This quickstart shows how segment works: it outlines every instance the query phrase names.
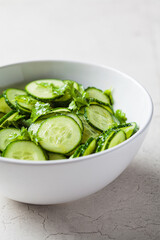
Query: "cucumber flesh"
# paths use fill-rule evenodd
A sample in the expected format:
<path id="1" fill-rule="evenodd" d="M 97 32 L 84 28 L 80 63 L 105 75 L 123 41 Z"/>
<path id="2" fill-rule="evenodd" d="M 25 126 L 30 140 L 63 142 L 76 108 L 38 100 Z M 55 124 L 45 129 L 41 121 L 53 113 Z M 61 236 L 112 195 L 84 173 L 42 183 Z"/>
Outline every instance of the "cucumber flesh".
<path id="1" fill-rule="evenodd" d="M 16 110 L 16 97 L 20 95 L 26 95 L 28 94 L 24 91 L 19 89 L 10 88 L 8 89 L 3 92 L 3 96 L 4 96 L 6 102 L 10 107 L 11 108 L 14 110 Z"/>
<path id="2" fill-rule="evenodd" d="M 79 117 L 82 121 L 84 129 L 83 130 L 82 141 L 80 142 L 85 143 L 90 137 L 97 138 L 99 136 L 100 132 L 92 127 L 92 126 L 89 125 L 84 116 L 80 114 L 79 116 L 78 114 Z"/>
<path id="3" fill-rule="evenodd" d="M 94 87 L 89 87 L 85 90 L 88 94 L 89 98 L 93 98 L 98 100 L 107 104 L 110 104 L 110 100 L 106 94 L 103 94 L 105 93 L 101 90 Z"/>
<path id="4" fill-rule="evenodd" d="M 67 113 L 71 112 L 68 108 L 64 108 L 58 107 L 56 109 L 55 107 L 52 111 L 52 112 L 57 113 Z"/>
<path id="5" fill-rule="evenodd" d="M 103 150 L 107 149 L 109 143 L 111 138 L 117 133 L 115 131 L 111 131 L 110 133 L 110 130 L 108 134 L 105 138 L 105 141 L 102 141 L 102 144 L 101 151 L 105 151 Z"/>
<path id="6" fill-rule="evenodd" d="M 115 123 L 119 125 L 120 123 L 120 121 L 114 116 L 116 115 L 112 115 L 112 117 Z"/>
<path id="7" fill-rule="evenodd" d="M 18 104 L 16 104 L 17 108 L 17 111 L 24 115 L 28 115 L 27 116 L 31 114 L 32 113 L 28 110 L 22 107 Z"/>
<path id="8" fill-rule="evenodd" d="M 30 83 L 26 85 L 25 89 L 29 95 L 30 95 L 35 98 L 39 100 L 47 101 L 48 100 L 52 100 L 63 95 L 63 93 L 58 92 L 54 91 L 54 87 L 56 88 L 60 88 L 64 86 L 64 84 L 62 80 L 54 79 L 41 79 L 43 80 L 38 80 L 31 82 Z"/>
<path id="9" fill-rule="evenodd" d="M 6 148 L 3 152 L 2 155 L 3 157 L 17 159 L 26 160 L 30 160 L 37 161 L 46 160 L 46 156 L 44 152 L 43 151 L 40 146 L 38 146 L 34 143 L 30 141 L 14 141 L 16 142 L 11 142 Z"/>
<path id="10" fill-rule="evenodd" d="M 126 135 L 124 131 L 119 129 L 118 130 L 110 129 L 109 130 L 99 136 L 99 141 L 98 139 L 97 145 L 96 152 L 104 151 L 106 149 L 111 148 L 117 145 L 126 140 Z"/>
<path id="11" fill-rule="evenodd" d="M 6 114 L 12 110 L 8 105 L 6 102 L 4 97 L 2 95 L 0 98 L 0 112 L 5 113 Z"/>
<path id="12" fill-rule="evenodd" d="M 86 156 L 95 152 L 96 146 L 96 139 L 95 139 L 91 137 L 92 138 L 88 139 L 89 140 L 85 143 L 81 153 L 81 156 Z"/>
<path id="13" fill-rule="evenodd" d="M 133 134 L 137 132 L 139 128 L 138 127 L 136 123 L 137 122 L 133 122 L 129 123 L 119 124 L 119 125 L 114 127 L 113 129 L 116 129 L 114 130 L 119 129 L 120 129 L 124 131 L 126 135 L 126 137 L 127 139 L 131 137 Z"/>
<path id="14" fill-rule="evenodd" d="M 106 103 L 105 103 L 94 98 L 91 98 L 89 101 L 90 105 L 94 104 L 95 105 L 103 106 L 105 108 L 112 114 L 114 114 L 113 108 L 110 104 Z"/>
<path id="15" fill-rule="evenodd" d="M 109 141 L 107 146 L 106 147 L 107 149 L 108 147 L 108 149 L 113 147 L 121 143 L 126 140 L 126 135 L 124 131 L 123 130 L 119 130 L 114 133 L 116 134 L 113 134 Z"/>
<path id="16" fill-rule="evenodd" d="M 58 114 L 65 114 L 70 113 L 70 110 L 66 108 L 56 107 L 58 108 L 55 108 L 48 113 L 40 116 L 39 119 L 46 119 L 54 116 Z"/>
<path id="17" fill-rule="evenodd" d="M 110 130 L 108 130 L 108 131 L 104 133 L 99 136 L 99 140 L 97 141 L 97 145 L 96 152 L 104 151 L 106 149 L 106 145 L 107 146 L 110 139 L 115 132 L 116 131 Z"/>
<path id="18" fill-rule="evenodd" d="M 10 125 L 10 122 L 11 124 L 14 120 L 14 119 L 18 114 L 18 112 L 16 112 L 13 110 L 3 116 L 0 120 L 0 128 L 3 128 L 9 125 Z"/>
<path id="19" fill-rule="evenodd" d="M 44 120 L 44 121 L 40 126 L 38 132 L 38 138 L 40 138 L 39 142 L 42 147 L 48 151 L 52 152 L 65 154 L 68 153 L 78 146 L 80 142 L 82 137 L 82 133 L 80 128 L 76 121 L 72 118 L 68 116 L 61 115 L 59 116 L 55 116 L 51 118 Z"/>
<path id="20" fill-rule="evenodd" d="M 131 137 L 133 134 L 137 132 L 138 128 L 137 124 L 134 122 L 133 123 L 132 121 L 131 126 L 126 127 L 122 128 L 121 129 L 125 132 L 126 136 L 127 139 Z"/>
<path id="21" fill-rule="evenodd" d="M 37 101 L 31 97 L 26 95 L 20 95 L 16 97 L 16 102 L 17 106 L 19 109 L 24 111 L 25 112 L 29 112 L 30 114 L 34 106 Z"/>
<path id="22" fill-rule="evenodd" d="M 108 110 L 101 106 L 95 105 L 90 105 L 90 106 L 85 108 L 85 115 L 86 119 L 91 126 L 100 131 L 104 131 L 111 127 L 115 124 L 114 120 L 110 112 L 108 112 Z"/>
<path id="23" fill-rule="evenodd" d="M 12 128 L 8 128 L 0 130 L 0 151 L 4 151 L 4 150 L 11 141 L 12 143 L 12 139 L 10 139 L 10 137 L 15 136 L 19 136 L 21 133 L 20 129 Z"/>
<path id="24" fill-rule="evenodd" d="M 55 102 L 59 103 L 63 105 L 63 104 L 68 103 L 68 102 L 72 97 L 70 93 L 70 91 L 66 91 L 64 95 L 62 97 L 55 99 Z M 74 81 L 70 80 L 64 80 L 63 83 L 66 84 L 69 82 L 73 83 L 74 85 Z"/>
<path id="25" fill-rule="evenodd" d="M 28 127 L 28 132 L 32 141 L 34 141 L 38 142 L 38 140 L 37 133 L 39 128 L 41 124 L 44 120 L 39 120 L 31 124 L 29 128 Z"/>
<path id="26" fill-rule="evenodd" d="M 79 157 L 86 156 L 95 152 L 96 148 L 96 139 L 95 139 L 91 137 L 92 138 L 89 138 L 87 142 L 84 144 L 80 145 L 70 157 L 70 158 L 74 158 Z"/>
<path id="27" fill-rule="evenodd" d="M 72 118 L 77 122 L 80 127 L 83 133 L 83 125 L 82 121 L 76 114 L 72 113 L 67 113 L 66 115 L 71 117 Z"/>
<path id="28" fill-rule="evenodd" d="M 55 102 L 62 104 L 67 103 L 70 99 L 71 101 L 72 95 L 71 97 L 70 91 L 65 91 L 64 95 L 62 97 L 55 99 Z M 66 84 L 67 82 L 67 80 L 64 80 L 63 83 Z"/>

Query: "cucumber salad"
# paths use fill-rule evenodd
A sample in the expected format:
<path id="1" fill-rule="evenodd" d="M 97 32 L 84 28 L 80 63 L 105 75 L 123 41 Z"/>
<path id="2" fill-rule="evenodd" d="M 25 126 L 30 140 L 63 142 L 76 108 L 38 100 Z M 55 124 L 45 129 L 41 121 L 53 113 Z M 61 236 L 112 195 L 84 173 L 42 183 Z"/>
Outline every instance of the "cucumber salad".
<path id="1" fill-rule="evenodd" d="M 115 111 L 113 107 L 114 103 L 111 88 L 103 91 L 94 87 L 89 87 L 85 89 L 81 84 L 71 80 L 47 79 L 33 81 L 28 83 L 23 89 L 9 88 L 3 91 L 0 96 L 0 155 L 7 158 L 38 161 L 64 159 L 80 157 L 95 153 L 100 152 L 113 147 L 121 143 L 129 138 L 139 130 L 136 122 L 127 122 L 125 114 L 119 109 Z"/>

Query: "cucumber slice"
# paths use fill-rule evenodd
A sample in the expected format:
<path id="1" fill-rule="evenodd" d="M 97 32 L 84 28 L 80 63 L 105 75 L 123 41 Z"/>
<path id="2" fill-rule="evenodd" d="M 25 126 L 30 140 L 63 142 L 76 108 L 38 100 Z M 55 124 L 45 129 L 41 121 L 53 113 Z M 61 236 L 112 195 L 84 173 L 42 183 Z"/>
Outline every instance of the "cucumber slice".
<path id="1" fill-rule="evenodd" d="M 70 159 L 80 157 L 81 155 L 82 150 L 84 146 L 84 144 L 83 144 L 79 146 L 70 157 Z"/>
<path id="2" fill-rule="evenodd" d="M 11 111 L 12 110 L 8 105 L 6 102 L 4 97 L 2 95 L 0 98 L 0 112 L 5 113 L 5 114 Z"/>
<path id="3" fill-rule="evenodd" d="M 115 123 L 111 114 L 108 110 L 101 106 L 95 105 L 90 105 L 90 106 L 85 108 L 85 116 L 87 121 L 91 126 L 100 131 L 104 131 L 113 126 Z"/>
<path id="4" fill-rule="evenodd" d="M 96 139 L 95 139 L 91 137 L 92 138 L 89 138 L 87 142 L 84 144 L 80 145 L 70 157 L 71 158 L 75 158 L 79 157 L 86 156 L 95 152 L 96 146 Z"/>
<path id="5" fill-rule="evenodd" d="M 57 91 L 57 88 L 61 89 L 60 88 L 64 86 L 64 84 L 62 80 L 54 79 L 41 79 L 43 80 L 38 80 L 31 82 L 30 83 L 26 85 L 25 89 L 29 95 L 30 95 L 35 98 L 39 100 L 48 101 L 50 101 L 58 97 L 64 96 L 62 95 L 64 94 L 59 92 L 55 91 L 54 92 L 54 87 L 55 87 Z"/>
<path id="6" fill-rule="evenodd" d="M 29 134 L 34 134 L 34 136 L 37 132 L 41 124 L 44 120 L 39 120 L 31 124 L 29 128 L 28 129 Z"/>
<path id="7" fill-rule="evenodd" d="M 105 132 L 100 135 L 97 141 L 97 145 L 96 152 L 104 151 L 105 150 L 107 145 L 108 145 L 109 140 L 115 132 L 114 130 L 110 130 L 109 128 L 109 130 Z"/>
<path id="8" fill-rule="evenodd" d="M 71 99 L 71 95 L 69 93 L 65 93 L 65 95 L 61 97 L 54 100 L 57 104 L 57 106 L 59 102 L 59 105 L 68 105 Z"/>
<path id="9" fill-rule="evenodd" d="M 64 154 L 68 157 L 69 157 L 74 154 L 74 152 L 79 148 L 79 144 L 76 148 L 66 154 Z"/>
<path id="10" fill-rule="evenodd" d="M 67 157 L 65 155 L 57 153 L 47 152 L 49 157 L 49 160 L 56 160 L 67 159 Z"/>
<path id="11" fill-rule="evenodd" d="M 102 134 L 99 138 L 97 145 L 96 152 L 104 151 L 106 149 L 111 148 L 117 145 L 126 140 L 126 135 L 124 131 L 119 129 L 120 130 L 109 129 L 109 130 Z"/>
<path id="12" fill-rule="evenodd" d="M 126 135 L 127 140 L 129 138 L 137 132 L 139 128 L 138 127 L 136 123 L 137 122 L 130 122 L 132 123 L 119 124 L 119 125 L 114 127 L 113 129 L 120 129 L 124 131 Z"/>
<path id="13" fill-rule="evenodd" d="M 67 107 L 70 103 L 72 100 L 72 91 L 73 91 L 77 90 L 78 92 L 82 93 L 83 90 L 84 92 L 83 86 L 74 81 L 70 80 L 64 80 L 63 83 L 67 85 L 68 83 L 72 83 L 69 85 L 68 86 L 68 90 L 66 90 L 63 96 L 59 98 L 56 98 L 54 101 L 55 106 Z M 73 89 L 74 87 L 74 90 Z"/>
<path id="14" fill-rule="evenodd" d="M 78 83 L 72 80 L 66 80 L 62 81 L 66 84 L 69 82 L 74 85 L 72 86 L 79 91 L 80 91 L 80 89 L 81 85 Z"/>
<path id="15" fill-rule="evenodd" d="M 90 137 L 86 143 L 85 143 L 83 148 L 81 152 L 81 155 L 79 156 L 84 156 L 94 153 L 96 148 L 96 139 L 95 139 L 91 137 L 91 139 Z"/>
<path id="16" fill-rule="evenodd" d="M 40 146 L 38 146 L 34 143 L 30 141 L 14 141 L 9 144 L 3 152 L 2 155 L 3 157 L 17 159 L 26 160 L 30 160 L 37 161 L 46 160 L 46 156 L 44 152 L 43 151 Z"/>
<path id="17" fill-rule="evenodd" d="M 119 125 L 120 123 L 120 122 L 113 114 L 112 117 L 115 123 Z"/>
<path id="18" fill-rule="evenodd" d="M 16 97 L 20 95 L 26 95 L 28 94 L 24 91 L 19 89 L 10 88 L 8 89 L 3 92 L 3 96 L 4 96 L 6 102 L 10 107 L 11 108 L 14 110 L 16 110 Z"/>
<path id="19" fill-rule="evenodd" d="M 108 110 L 111 114 L 114 114 L 113 108 L 110 104 L 106 103 L 103 102 L 93 98 L 92 97 L 89 101 L 89 104 L 92 105 L 92 104 L 102 106 Z"/>
<path id="20" fill-rule="evenodd" d="M 27 95 L 20 95 L 16 97 L 16 102 L 17 108 L 21 111 L 19 112 L 26 113 L 31 113 L 32 110 L 35 105 L 35 104 L 37 101 L 33 98 Z"/>
<path id="21" fill-rule="evenodd" d="M 31 112 L 26 109 L 22 107 L 18 104 L 16 104 L 17 108 L 17 112 L 18 111 L 22 114 L 27 115 L 27 116 L 31 114 Z"/>
<path id="22" fill-rule="evenodd" d="M 76 121 L 72 118 L 68 116 L 60 115 L 59 116 L 55 116 L 51 118 L 44 120 L 44 121 L 40 126 L 38 132 L 38 138 L 40 138 L 39 142 L 42 147 L 48 151 L 52 152 L 65 154 L 73 150 L 80 142 L 82 137 L 82 133 L 80 128 Z"/>
<path id="23" fill-rule="evenodd" d="M 10 125 L 10 124 L 18 114 L 18 112 L 16 112 L 13 110 L 3 116 L 0 120 L 0 128 L 3 128 L 9 125 Z"/>
<path id="24" fill-rule="evenodd" d="M 131 136 L 136 132 L 137 132 L 138 128 L 137 124 L 135 122 L 131 122 L 131 123 L 120 124 L 104 132 L 98 137 L 97 144 L 96 152 L 99 152 L 104 150 L 107 149 L 111 139 L 121 130 L 125 133 L 125 140 L 129 138 Z"/>
<path id="25" fill-rule="evenodd" d="M 58 107 L 56 108 L 55 108 L 48 113 L 40 116 L 39 119 L 46 119 L 54 116 L 58 114 L 65 114 L 70 113 L 70 110 L 68 108 L 64 108 Z"/>
<path id="26" fill-rule="evenodd" d="M 89 125 L 84 116 L 80 114 L 81 115 L 78 115 L 81 120 L 82 120 L 84 130 L 83 128 L 83 130 L 82 141 L 80 142 L 85 143 L 90 137 L 97 138 L 99 136 L 100 132 L 95 129 L 91 126 Z"/>
<path id="27" fill-rule="evenodd" d="M 85 90 L 88 94 L 89 98 L 93 98 L 98 100 L 107 104 L 110 104 L 110 100 L 107 95 L 105 95 L 103 91 L 94 87 L 89 87 Z"/>
<path id="28" fill-rule="evenodd" d="M 30 137 L 32 141 L 37 142 L 38 142 L 38 140 L 37 133 L 39 128 L 41 124 L 44 120 L 39 120 L 31 124 L 29 128 L 28 127 L 28 132 Z"/>
<path id="29" fill-rule="evenodd" d="M 119 130 L 117 131 L 113 134 L 109 140 L 108 144 L 106 145 L 106 149 L 112 148 L 113 147 L 121 143 L 126 140 L 126 135 L 124 131 L 123 130 Z"/>
<path id="30" fill-rule="evenodd" d="M 64 108 L 59 107 L 55 108 L 54 108 L 52 112 L 57 113 L 67 113 L 71 112 L 68 108 Z"/>
<path id="31" fill-rule="evenodd" d="M 80 127 L 83 133 L 83 129 L 84 129 L 82 121 L 76 114 L 72 113 L 67 113 L 66 115 L 72 118 L 77 122 Z"/>
<path id="32" fill-rule="evenodd" d="M 139 128 L 138 127 L 136 123 L 137 122 L 133 122 L 129 124 L 131 125 L 126 127 L 121 128 L 125 133 L 126 135 L 127 140 L 129 138 L 137 132 Z"/>
<path id="33" fill-rule="evenodd" d="M 70 101 L 72 97 L 70 93 L 70 91 L 65 91 L 65 93 L 62 97 L 55 99 L 55 102 L 59 103 L 61 105 L 67 105 L 65 104 L 69 103 L 69 101 Z M 66 84 L 69 82 L 74 82 L 69 80 L 64 80 L 63 83 Z"/>
<path id="34" fill-rule="evenodd" d="M 0 130 L 0 151 L 4 151 L 4 150 L 11 141 L 12 143 L 12 139 L 9 138 L 12 136 L 19 136 L 21 133 L 20 129 L 12 128 L 8 128 Z"/>

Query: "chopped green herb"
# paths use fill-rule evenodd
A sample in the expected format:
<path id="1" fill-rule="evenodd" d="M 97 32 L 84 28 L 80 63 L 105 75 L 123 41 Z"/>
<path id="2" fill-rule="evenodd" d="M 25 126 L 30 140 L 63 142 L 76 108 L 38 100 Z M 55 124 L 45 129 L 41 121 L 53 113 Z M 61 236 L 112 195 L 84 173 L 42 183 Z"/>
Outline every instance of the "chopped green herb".
<path id="1" fill-rule="evenodd" d="M 20 135 L 16 134 L 17 133 L 14 133 L 9 136 L 9 140 L 11 141 L 24 140 L 30 140 L 30 137 L 28 132 L 26 128 L 24 127 L 22 127 L 20 131 Z"/>
<path id="2" fill-rule="evenodd" d="M 49 103 L 41 103 L 37 101 L 37 102 L 32 110 L 31 116 L 32 122 L 34 122 L 42 115 L 44 115 L 50 112 L 51 112 L 52 109 Z"/>
<path id="3" fill-rule="evenodd" d="M 123 111 L 122 113 L 122 110 L 118 109 L 117 111 L 116 109 L 115 116 L 119 121 L 121 123 L 126 123 L 127 117 L 126 119 L 126 115 Z"/>

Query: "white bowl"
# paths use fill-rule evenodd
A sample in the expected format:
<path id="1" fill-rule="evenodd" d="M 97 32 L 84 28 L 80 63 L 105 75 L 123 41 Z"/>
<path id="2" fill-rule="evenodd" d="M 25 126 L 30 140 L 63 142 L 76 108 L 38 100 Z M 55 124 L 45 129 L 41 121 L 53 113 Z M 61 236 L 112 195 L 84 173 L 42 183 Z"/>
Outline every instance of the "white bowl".
<path id="1" fill-rule="evenodd" d="M 77 159 L 52 161 L 38 162 L 10 159 L 0 157 L 0 192 L 8 198 L 22 202 L 34 204 L 57 204 L 79 199 L 89 195 L 103 188 L 117 177 L 126 168 L 137 152 L 145 137 L 152 117 L 153 107 L 151 98 L 144 88 L 132 78 L 118 71 L 108 67 L 100 66 L 86 63 L 67 61 L 38 61 L 34 62 L 20 63 L 3 67 L 0 68 L 0 87 L 4 88 L 16 83 L 19 85 L 23 82 L 46 78 L 71 79 L 83 84 L 85 87 L 90 86 L 94 86 L 104 90 L 111 87 L 114 89 L 113 94 L 115 101 L 114 109 L 121 108 L 126 114 L 129 121 L 136 121 L 141 129 L 136 134 L 129 139 L 115 147 L 105 151 Z"/>

